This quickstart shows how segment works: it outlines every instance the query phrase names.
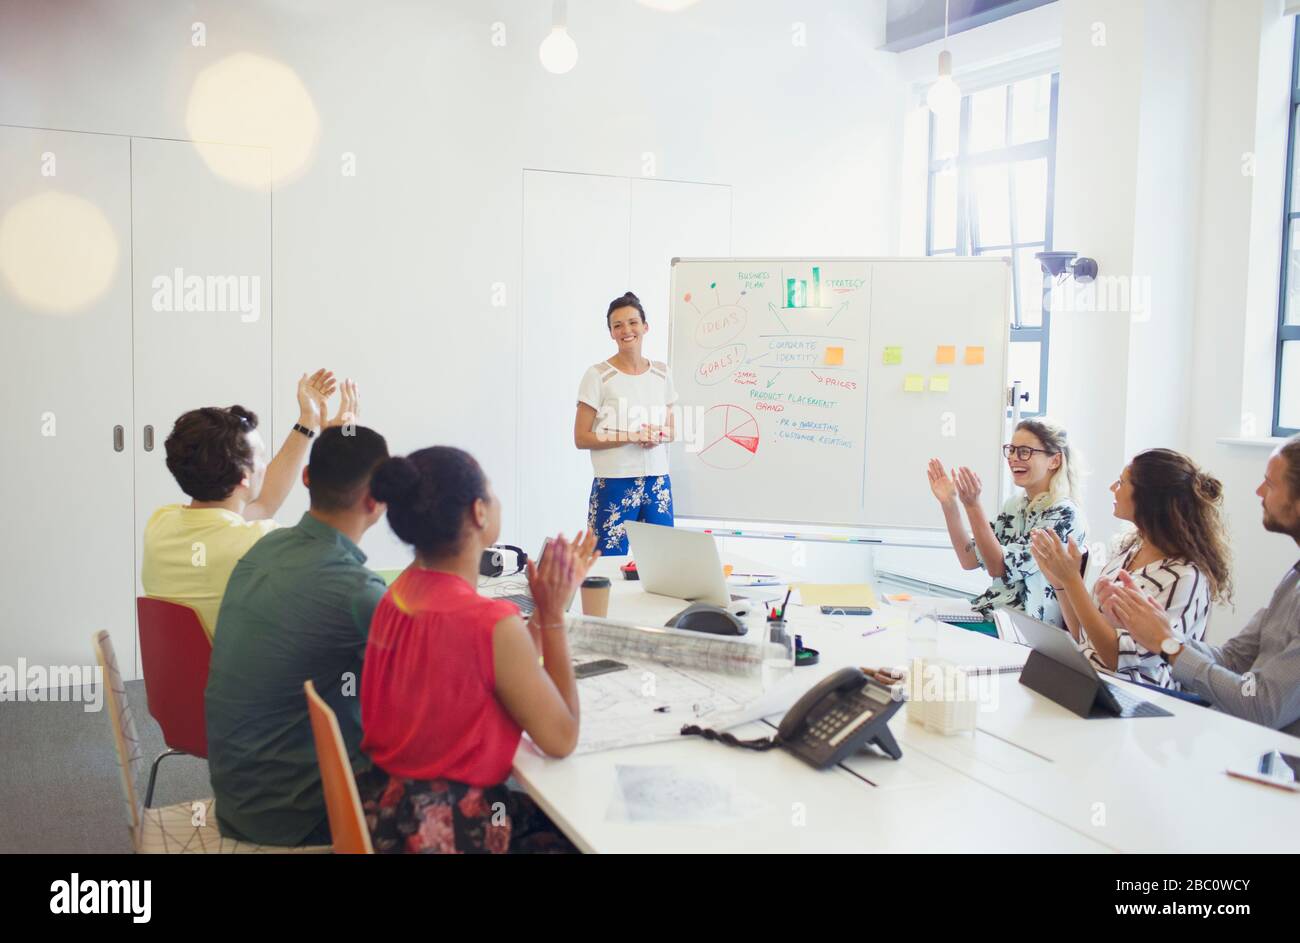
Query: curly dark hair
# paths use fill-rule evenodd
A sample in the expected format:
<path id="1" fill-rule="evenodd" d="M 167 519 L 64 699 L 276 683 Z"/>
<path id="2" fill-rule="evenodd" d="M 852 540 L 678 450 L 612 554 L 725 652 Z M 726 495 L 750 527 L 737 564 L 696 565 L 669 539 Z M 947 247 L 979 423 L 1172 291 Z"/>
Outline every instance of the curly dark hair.
<path id="1" fill-rule="evenodd" d="M 238 404 L 227 408 L 206 407 L 186 412 L 177 419 L 165 443 L 166 465 L 183 492 L 195 501 L 221 501 L 226 499 L 253 468 L 254 454 L 246 434 L 258 427 L 257 415 Z"/>
<path id="2" fill-rule="evenodd" d="M 371 493 L 375 500 L 387 503 L 387 518 L 395 534 L 427 557 L 441 557 L 454 552 L 460 547 L 466 514 L 476 500 L 489 500 L 487 480 L 478 462 L 467 452 L 450 446 L 436 446 L 419 450 L 406 457 L 391 457 L 379 464 L 371 478 Z"/>
<path id="3" fill-rule="evenodd" d="M 1222 511 L 1222 483 L 1201 470 L 1189 457 L 1171 449 L 1155 448 L 1136 454 L 1129 464 L 1129 478 L 1133 489 L 1134 523 L 1142 534 L 1164 551 L 1195 565 L 1207 579 L 1212 599 L 1227 603 L 1232 597 L 1231 559 L 1228 537 Z"/>

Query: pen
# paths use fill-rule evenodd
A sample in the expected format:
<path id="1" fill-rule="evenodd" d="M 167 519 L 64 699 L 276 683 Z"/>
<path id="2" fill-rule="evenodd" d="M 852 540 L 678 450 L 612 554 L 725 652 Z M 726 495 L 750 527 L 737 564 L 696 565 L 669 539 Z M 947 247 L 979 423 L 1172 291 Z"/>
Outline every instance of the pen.
<path id="1" fill-rule="evenodd" d="M 654 711 L 658 713 L 666 713 L 670 711 L 670 706 L 667 705 L 654 708 Z"/>
<path id="2" fill-rule="evenodd" d="M 862 637 L 867 637 L 884 631 L 890 626 L 882 626 L 862 633 Z"/>

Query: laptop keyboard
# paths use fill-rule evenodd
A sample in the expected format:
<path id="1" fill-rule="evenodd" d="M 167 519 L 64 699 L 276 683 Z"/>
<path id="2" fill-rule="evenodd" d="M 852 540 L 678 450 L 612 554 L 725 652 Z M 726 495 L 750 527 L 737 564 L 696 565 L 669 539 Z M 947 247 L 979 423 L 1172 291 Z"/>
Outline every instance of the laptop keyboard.
<path id="1" fill-rule="evenodd" d="M 516 594 L 503 595 L 494 598 L 512 602 L 519 608 L 521 615 L 526 616 L 531 615 L 535 608 L 535 604 L 533 599 L 529 593 L 518 593 Z"/>
<path id="2" fill-rule="evenodd" d="M 1138 698 L 1115 686 L 1103 681 L 1104 685 L 1120 706 L 1120 718 L 1168 716 L 1173 716 L 1170 712 L 1145 699 Z"/>

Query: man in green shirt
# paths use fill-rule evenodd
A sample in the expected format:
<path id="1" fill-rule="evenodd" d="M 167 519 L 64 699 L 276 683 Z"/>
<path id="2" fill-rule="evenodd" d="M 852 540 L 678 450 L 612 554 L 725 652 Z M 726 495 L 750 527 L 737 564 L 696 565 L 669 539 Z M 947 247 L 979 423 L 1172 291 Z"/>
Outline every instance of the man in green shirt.
<path id="1" fill-rule="evenodd" d="M 383 436 L 363 426 L 325 428 L 315 443 L 302 478 L 310 493 L 310 508 L 296 526 L 274 530 L 255 544 L 235 565 L 220 605 L 206 696 L 209 766 L 221 834 L 254 843 L 287 846 L 330 843 L 330 836 L 318 764 L 303 686 L 308 678 L 335 712 L 355 772 L 361 773 L 371 765 L 358 748 L 362 739 L 359 688 L 371 617 L 386 588 L 382 579 L 363 565 L 367 557 L 357 546 L 363 535 L 383 515 L 385 507 L 371 497 L 369 483 L 373 469 L 389 455 Z"/>

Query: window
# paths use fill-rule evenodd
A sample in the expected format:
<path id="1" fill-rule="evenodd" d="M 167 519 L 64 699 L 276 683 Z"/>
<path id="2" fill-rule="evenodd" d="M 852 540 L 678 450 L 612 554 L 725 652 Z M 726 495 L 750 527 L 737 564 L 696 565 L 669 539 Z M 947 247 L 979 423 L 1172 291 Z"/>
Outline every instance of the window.
<path id="1" fill-rule="evenodd" d="M 1300 240 L 1295 239 L 1300 225 L 1300 191 L 1295 176 L 1300 169 L 1297 159 L 1297 123 L 1300 119 L 1300 29 L 1294 42 L 1291 78 L 1291 100 L 1282 243 L 1282 260 L 1280 282 L 1272 432 L 1276 436 L 1287 436 L 1300 432 L 1300 297 Z"/>
<path id="2" fill-rule="evenodd" d="M 1021 404 L 1024 414 L 1038 415 L 1045 412 L 1050 311 L 1045 303 L 1050 284 L 1033 255 L 1052 248 L 1053 187 L 1059 74 L 1046 74 L 973 92 L 963 97 L 959 111 L 946 120 L 930 114 L 926 247 L 928 256 L 1009 256 L 1013 268 L 1014 286 L 1010 336 L 1009 381 L 1019 380 L 1029 399 Z"/>

